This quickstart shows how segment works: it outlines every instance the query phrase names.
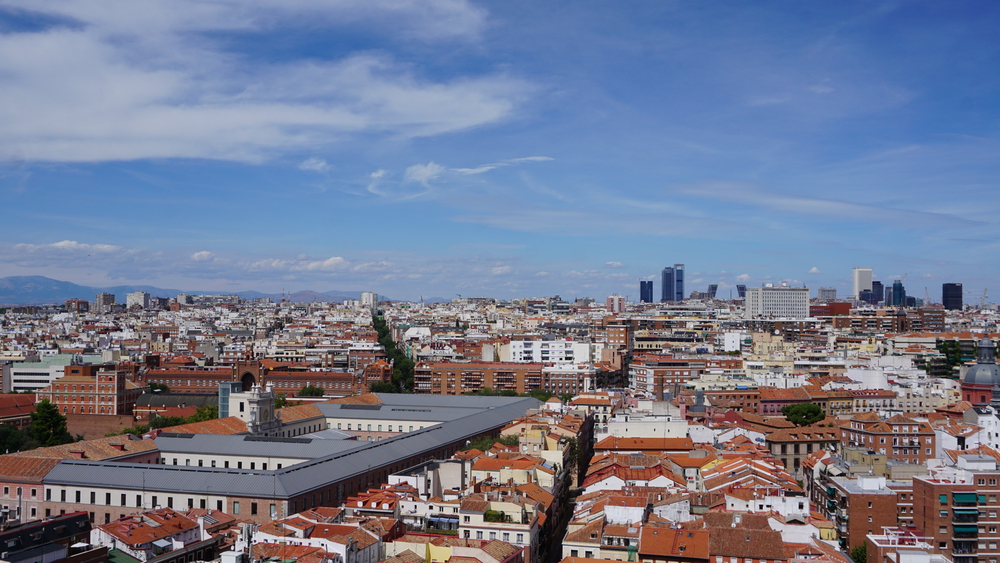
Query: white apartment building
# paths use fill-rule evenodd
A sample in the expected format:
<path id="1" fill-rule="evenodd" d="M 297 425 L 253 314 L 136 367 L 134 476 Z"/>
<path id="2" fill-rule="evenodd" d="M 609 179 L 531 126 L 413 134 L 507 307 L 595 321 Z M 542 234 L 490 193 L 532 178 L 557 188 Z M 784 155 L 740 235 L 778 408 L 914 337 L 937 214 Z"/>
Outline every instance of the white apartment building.
<path id="1" fill-rule="evenodd" d="M 500 356 L 501 361 L 505 361 L 525 363 L 578 363 L 593 362 L 592 351 L 593 345 L 589 343 L 561 339 L 559 340 L 512 340 L 509 345 L 501 345 Z"/>
<path id="2" fill-rule="evenodd" d="M 809 289 L 804 287 L 792 287 L 783 282 L 781 285 L 767 284 L 761 287 L 747 289 L 745 318 L 807 318 L 809 314 Z"/>
<path id="3" fill-rule="evenodd" d="M 149 308 L 150 294 L 145 292 L 131 292 L 126 294 L 126 307 L 129 309 L 137 308 L 145 310 Z"/>

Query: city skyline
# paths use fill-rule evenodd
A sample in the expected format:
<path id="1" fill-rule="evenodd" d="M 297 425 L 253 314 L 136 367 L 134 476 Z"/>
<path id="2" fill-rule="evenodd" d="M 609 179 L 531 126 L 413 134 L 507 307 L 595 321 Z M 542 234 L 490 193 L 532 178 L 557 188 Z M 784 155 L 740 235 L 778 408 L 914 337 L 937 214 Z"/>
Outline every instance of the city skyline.
<path id="1" fill-rule="evenodd" d="M 970 303 L 999 276 L 1000 267 L 983 259 L 998 247 L 997 57 L 993 31 L 1000 7 L 985 2 L 946 8 L 930 2 L 893 5 L 677 5 L 641 6 L 454 2 L 400 4 L 390 11 L 372 3 L 209 5 L 176 1 L 111 9 L 78 1 L 46 6 L 14 1 L 0 8 L 0 70 L 3 74 L 0 189 L 8 227 L 0 238 L 0 276 L 37 275 L 98 287 L 132 284 L 206 291 L 372 291 L 402 299 L 453 295 L 603 297 L 616 293 L 638 300 L 638 279 L 656 280 L 666 264 L 687 263 L 685 293 L 717 284 L 720 297 L 769 282 L 836 288 L 841 297 L 851 294 L 851 268 L 868 266 L 887 287 L 906 274 L 907 294 L 940 300 L 942 283 L 961 283 Z"/>

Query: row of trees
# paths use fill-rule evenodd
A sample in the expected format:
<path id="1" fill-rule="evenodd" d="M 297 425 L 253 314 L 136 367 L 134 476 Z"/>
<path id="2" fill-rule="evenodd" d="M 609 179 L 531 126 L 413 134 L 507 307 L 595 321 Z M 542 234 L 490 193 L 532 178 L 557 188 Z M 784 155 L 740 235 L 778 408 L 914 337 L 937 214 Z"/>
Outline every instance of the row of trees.
<path id="1" fill-rule="evenodd" d="M 391 336 L 391 332 L 384 318 L 375 316 L 373 323 L 378 335 L 378 341 L 385 349 L 387 356 L 393 363 L 392 384 L 386 383 L 382 384 L 376 383 L 371 386 L 371 391 L 376 392 L 398 393 L 402 392 L 407 393 L 412 392 L 415 363 L 397 348 Z"/>

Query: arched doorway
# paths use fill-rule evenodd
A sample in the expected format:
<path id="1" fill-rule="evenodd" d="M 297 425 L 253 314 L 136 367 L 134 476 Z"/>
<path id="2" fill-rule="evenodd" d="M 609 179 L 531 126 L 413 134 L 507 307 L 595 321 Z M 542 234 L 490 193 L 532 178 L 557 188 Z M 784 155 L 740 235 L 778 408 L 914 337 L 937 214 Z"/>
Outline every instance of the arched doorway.
<path id="1" fill-rule="evenodd" d="M 249 372 L 245 372 L 241 378 L 243 392 L 249 392 L 255 384 L 256 382 L 254 375 Z"/>

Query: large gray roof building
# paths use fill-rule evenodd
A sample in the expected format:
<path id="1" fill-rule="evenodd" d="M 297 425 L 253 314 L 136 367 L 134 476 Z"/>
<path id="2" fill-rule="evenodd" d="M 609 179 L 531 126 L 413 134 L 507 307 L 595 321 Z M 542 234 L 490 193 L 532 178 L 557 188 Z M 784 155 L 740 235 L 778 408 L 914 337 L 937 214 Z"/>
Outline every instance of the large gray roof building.
<path id="1" fill-rule="evenodd" d="M 95 520 L 114 519 L 138 509 L 165 506 L 183 509 L 189 506 L 214 509 L 262 522 L 316 506 L 324 505 L 337 506 L 351 495 L 386 481 L 389 474 L 431 459 L 446 457 L 481 435 L 494 435 L 512 420 L 541 405 L 536 399 L 520 397 L 479 397 L 419 395 L 380 395 L 383 404 L 369 410 L 369 417 L 377 409 L 379 420 L 398 415 L 400 419 L 414 420 L 418 415 L 433 425 L 377 442 L 306 437 L 288 438 L 178 434 L 163 434 L 155 439 L 161 455 L 160 464 L 111 463 L 82 460 L 63 460 L 44 477 L 47 512 L 86 510 L 95 514 Z M 335 418 L 361 411 L 356 405 L 319 404 L 325 416 Z"/>

